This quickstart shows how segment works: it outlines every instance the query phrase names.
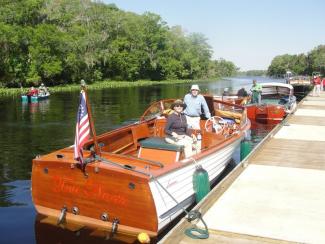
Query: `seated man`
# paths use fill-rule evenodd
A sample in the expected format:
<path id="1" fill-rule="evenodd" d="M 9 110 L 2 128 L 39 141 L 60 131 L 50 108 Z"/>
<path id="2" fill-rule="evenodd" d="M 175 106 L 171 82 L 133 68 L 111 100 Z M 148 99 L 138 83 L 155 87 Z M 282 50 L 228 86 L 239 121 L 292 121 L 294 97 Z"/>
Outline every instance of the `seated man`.
<path id="1" fill-rule="evenodd" d="M 193 148 L 193 144 L 194 140 L 196 143 L 196 138 L 194 134 L 192 134 L 187 125 L 186 118 L 184 114 L 183 113 L 183 109 L 187 106 L 180 100 L 176 100 L 171 106 L 173 113 L 169 115 L 167 119 L 167 123 L 165 129 L 165 134 L 167 135 L 166 140 L 169 143 L 171 143 L 184 146 L 184 149 L 185 157 L 189 157 L 193 155 L 192 146 Z"/>
<path id="2" fill-rule="evenodd" d="M 229 90 L 230 89 L 226 87 L 226 89 L 225 87 L 222 95 L 223 96 L 230 96 Z"/>

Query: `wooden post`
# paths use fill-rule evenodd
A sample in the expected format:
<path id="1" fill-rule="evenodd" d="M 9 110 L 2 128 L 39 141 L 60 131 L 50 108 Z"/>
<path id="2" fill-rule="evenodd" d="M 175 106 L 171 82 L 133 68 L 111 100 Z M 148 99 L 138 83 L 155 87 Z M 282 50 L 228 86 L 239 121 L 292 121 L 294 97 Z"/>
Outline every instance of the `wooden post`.
<path id="1" fill-rule="evenodd" d="M 87 109 L 89 120 L 91 131 L 92 131 L 94 144 L 95 150 L 96 155 L 99 155 L 100 157 L 100 152 L 97 140 L 96 133 L 94 125 L 92 116 L 89 102 L 88 97 L 86 86 L 86 84 L 84 80 L 81 80 L 81 87 L 82 89 L 85 93 Z"/>

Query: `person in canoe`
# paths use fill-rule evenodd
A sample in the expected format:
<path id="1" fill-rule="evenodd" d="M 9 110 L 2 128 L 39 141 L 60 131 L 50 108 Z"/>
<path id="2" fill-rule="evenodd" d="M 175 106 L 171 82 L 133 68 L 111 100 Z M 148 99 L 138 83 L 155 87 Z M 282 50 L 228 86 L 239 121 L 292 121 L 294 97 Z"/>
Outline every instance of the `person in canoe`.
<path id="1" fill-rule="evenodd" d="M 41 83 L 41 84 L 38 89 L 39 91 L 39 95 L 43 96 L 48 94 L 48 90 L 46 86 L 45 87 L 44 83 Z"/>
<path id="2" fill-rule="evenodd" d="M 36 89 L 33 85 L 29 90 L 27 94 L 27 96 L 38 96 L 38 89 Z"/>
<path id="3" fill-rule="evenodd" d="M 167 119 L 167 123 L 165 127 L 165 132 L 167 136 L 166 138 L 166 142 L 173 144 L 182 145 L 184 146 L 185 157 L 189 157 L 193 155 L 193 144 L 196 140 L 196 139 L 195 135 L 191 133 L 191 131 L 188 127 L 186 118 L 183 112 L 187 105 L 183 103 L 182 100 L 176 100 L 171 106 L 173 113 L 169 115 Z"/>

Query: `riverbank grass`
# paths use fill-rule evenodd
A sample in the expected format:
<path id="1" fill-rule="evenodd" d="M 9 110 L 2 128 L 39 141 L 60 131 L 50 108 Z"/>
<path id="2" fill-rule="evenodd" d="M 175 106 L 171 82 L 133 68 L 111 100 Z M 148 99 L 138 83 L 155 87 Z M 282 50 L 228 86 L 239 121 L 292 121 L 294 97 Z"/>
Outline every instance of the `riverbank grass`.
<path id="1" fill-rule="evenodd" d="M 87 89 L 92 90 L 108 88 L 132 87 L 145 86 L 155 85 L 160 84 L 165 84 L 194 83 L 200 83 L 209 80 L 172 80 L 156 81 L 141 80 L 132 82 L 128 81 L 106 81 L 96 82 L 91 84 L 87 84 Z M 80 85 L 78 84 L 70 84 L 68 85 L 58 85 L 60 86 L 49 87 L 50 92 L 53 93 L 62 92 L 75 91 L 80 89 Z M 25 94 L 27 93 L 29 88 L 0 88 L 0 96 L 16 95 Z"/>

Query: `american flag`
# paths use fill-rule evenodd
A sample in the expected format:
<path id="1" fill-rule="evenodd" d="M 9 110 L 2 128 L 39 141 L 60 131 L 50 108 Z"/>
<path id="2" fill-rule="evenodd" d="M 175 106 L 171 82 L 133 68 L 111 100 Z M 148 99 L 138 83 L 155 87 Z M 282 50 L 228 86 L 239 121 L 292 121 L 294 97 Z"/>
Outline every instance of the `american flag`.
<path id="1" fill-rule="evenodd" d="M 82 149 L 85 142 L 89 139 L 90 133 L 89 119 L 88 117 L 87 106 L 86 95 L 84 91 L 81 91 L 80 95 L 80 99 L 77 117 L 76 128 L 75 140 L 74 147 L 74 158 L 80 162 L 82 165 L 83 163 L 83 149 Z"/>

